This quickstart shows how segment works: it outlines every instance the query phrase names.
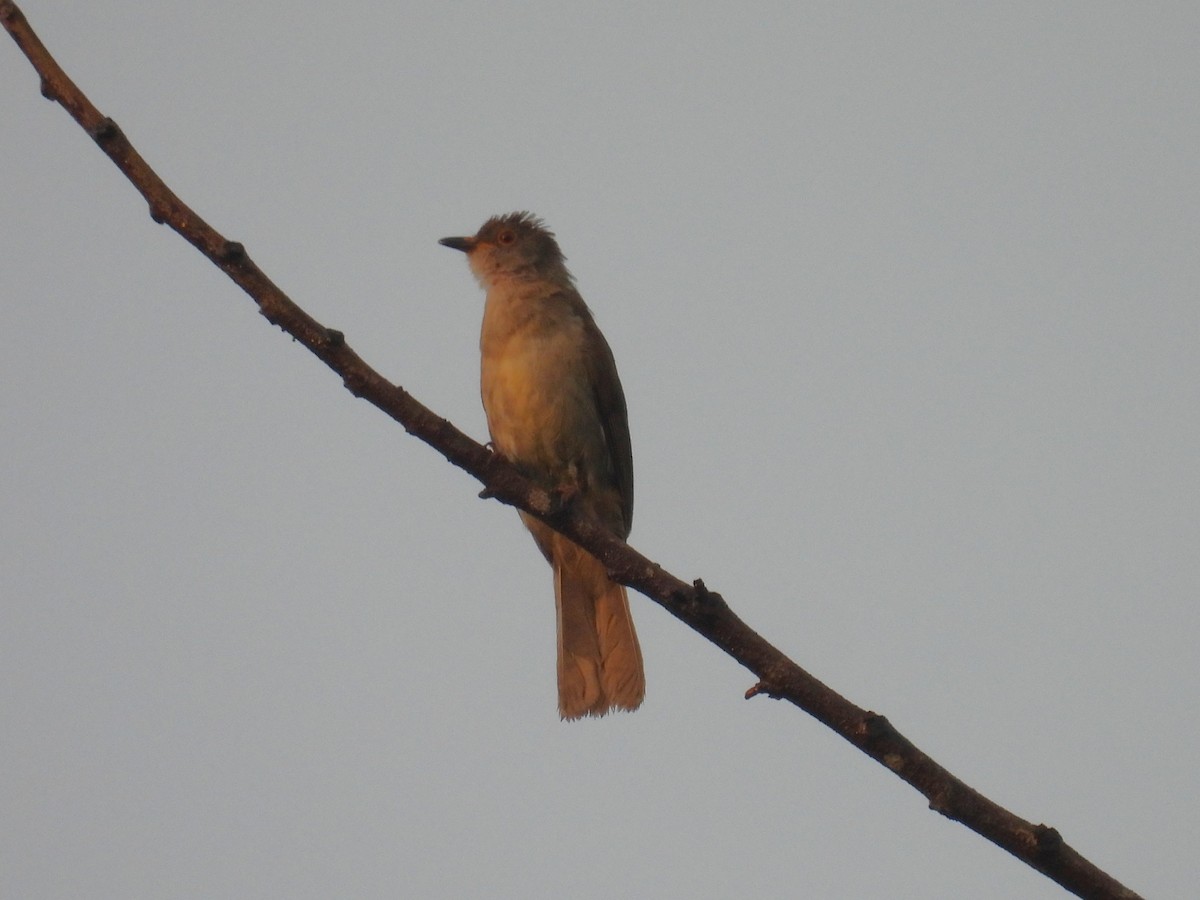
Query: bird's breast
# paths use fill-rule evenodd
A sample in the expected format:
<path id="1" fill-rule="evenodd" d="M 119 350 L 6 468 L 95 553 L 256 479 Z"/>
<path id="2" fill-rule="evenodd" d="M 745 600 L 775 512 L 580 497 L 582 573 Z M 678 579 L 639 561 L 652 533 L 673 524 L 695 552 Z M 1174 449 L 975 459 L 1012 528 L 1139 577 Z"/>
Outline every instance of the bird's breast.
<path id="1" fill-rule="evenodd" d="M 553 483 L 561 482 L 573 467 L 586 463 L 588 468 L 595 467 L 597 454 L 606 454 L 605 440 L 585 362 L 585 328 L 577 316 L 497 304 L 489 297 L 481 341 L 481 392 L 491 437 L 496 449 L 513 462 Z"/>

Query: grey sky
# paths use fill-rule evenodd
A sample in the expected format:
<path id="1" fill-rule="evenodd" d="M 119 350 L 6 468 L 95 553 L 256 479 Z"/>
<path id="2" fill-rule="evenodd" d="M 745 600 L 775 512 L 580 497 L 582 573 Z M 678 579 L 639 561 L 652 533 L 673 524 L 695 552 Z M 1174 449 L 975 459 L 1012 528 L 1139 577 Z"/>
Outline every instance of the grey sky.
<path id="1" fill-rule="evenodd" d="M 756 628 L 853 701 L 876 710 L 957 775 L 1022 816 L 1056 826 L 1078 850 L 1146 897 L 1190 896 L 1199 877 L 1200 521 L 1199 7 L 1195 3 L 614 5 L 155 3 L 25 3 L 20 4 L 53 54 L 179 194 L 376 367 L 464 429 L 483 438 L 476 343 L 483 300 L 460 255 L 435 244 L 499 212 L 529 208 L 547 219 L 614 350 L 629 401 L 638 489 L 632 544 L 682 577 L 702 577 Z M 1064 897 L 1061 889 L 925 806 L 919 795 L 803 715 L 766 699 L 740 699 L 754 679 L 642 597 L 631 597 L 647 663 L 647 703 L 637 714 L 567 725 L 556 720 L 551 575 L 511 510 L 475 499 L 477 485 L 342 387 L 322 365 L 263 321 L 250 301 L 183 241 L 150 221 L 140 198 L 62 110 L 42 99 L 31 67 L 9 40 L 0 45 L 0 287 L 7 341 L 0 384 L 0 896 L 17 898 L 632 897 Z"/>

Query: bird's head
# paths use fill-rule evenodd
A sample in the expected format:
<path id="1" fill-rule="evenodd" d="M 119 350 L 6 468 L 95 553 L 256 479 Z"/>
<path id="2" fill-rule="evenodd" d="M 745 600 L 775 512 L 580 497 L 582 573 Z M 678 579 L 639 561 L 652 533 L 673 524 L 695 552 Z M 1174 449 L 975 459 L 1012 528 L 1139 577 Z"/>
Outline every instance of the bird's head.
<path id="1" fill-rule="evenodd" d="M 552 232 L 547 229 L 542 221 L 528 212 L 517 212 L 490 218 L 472 237 L 444 237 L 438 243 L 465 253 L 472 271 L 484 287 L 506 280 L 550 280 L 570 282 L 571 278 L 565 267 L 565 259 Z"/>

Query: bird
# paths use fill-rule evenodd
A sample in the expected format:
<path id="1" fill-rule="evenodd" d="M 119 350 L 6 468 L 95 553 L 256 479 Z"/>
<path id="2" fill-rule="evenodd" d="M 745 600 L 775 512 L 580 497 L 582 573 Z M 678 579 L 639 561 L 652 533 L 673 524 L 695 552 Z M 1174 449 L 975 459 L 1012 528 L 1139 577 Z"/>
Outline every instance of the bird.
<path id="1" fill-rule="evenodd" d="M 480 340 L 481 364 L 480 387 L 492 448 L 536 484 L 587 510 L 624 540 L 630 532 L 633 508 L 633 463 L 626 401 L 611 350 L 576 286 L 555 236 L 540 219 L 527 211 L 490 217 L 473 236 L 443 238 L 438 243 L 466 254 L 469 267 L 486 294 Z M 609 578 L 601 561 L 528 513 L 519 514 L 552 569 L 556 605 L 558 703 L 560 718 L 570 720 L 639 708 L 646 693 L 643 662 L 625 587 Z"/>

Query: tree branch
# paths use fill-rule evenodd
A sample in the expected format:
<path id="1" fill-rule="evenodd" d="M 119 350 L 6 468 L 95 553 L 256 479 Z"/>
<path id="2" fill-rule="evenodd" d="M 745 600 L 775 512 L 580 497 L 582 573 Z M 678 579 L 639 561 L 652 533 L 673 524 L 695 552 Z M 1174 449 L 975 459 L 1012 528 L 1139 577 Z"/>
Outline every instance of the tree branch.
<path id="1" fill-rule="evenodd" d="M 613 578 L 646 595 L 755 674 L 759 681 L 745 693 L 748 698 L 761 694 L 792 702 L 922 793 L 935 811 L 959 821 L 1080 897 L 1136 900 L 1137 896 L 1068 846 L 1054 828 L 1025 821 L 969 787 L 904 738 L 883 716 L 860 708 L 806 672 L 744 623 L 717 594 L 709 591 L 699 579 L 690 585 L 662 569 L 576 508 L 562 506 L 553 496 L 521 476 L 518 471 L 369 367 L 347 344 L 342 334 L 316 321 L 287 297 L 252 261 L 241 244 L 226 239 L 185 205 L 146 163 L 113 120 L 102 115 L 56 63 L 13 2 L 0 0 L 0 20 L 40 75 L 42 95 L 61 104 L 119 168 L 148 202 L 151 219 L 168 225 L 222 270 L 256 302 L 265 318 L 295 338 L 339 375 L 350 393 L 367 400 L 484 485 L 483 495 L 533 514 L 601 559 Z"/>

